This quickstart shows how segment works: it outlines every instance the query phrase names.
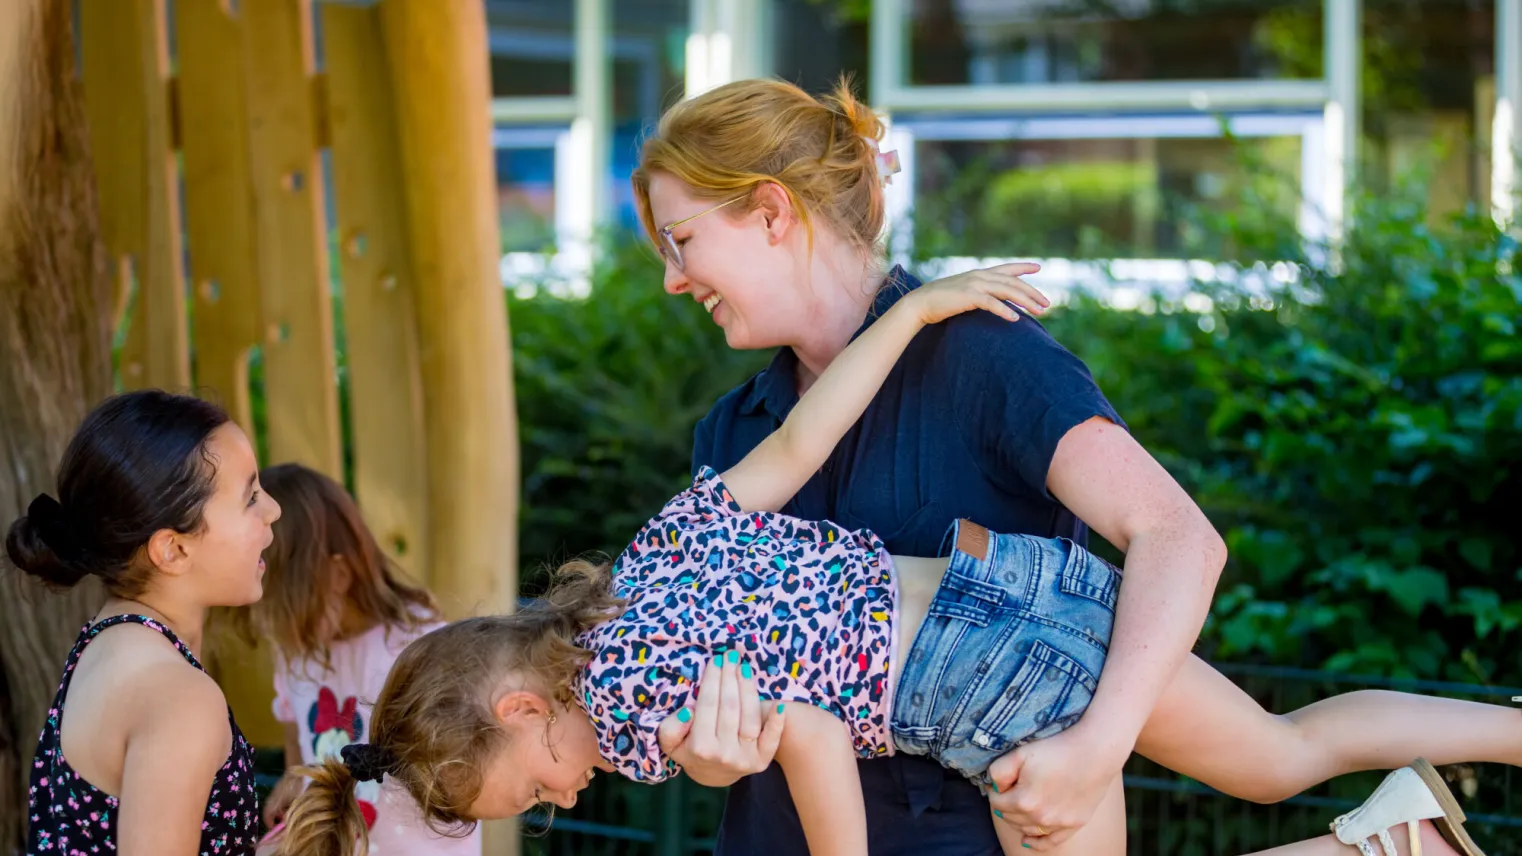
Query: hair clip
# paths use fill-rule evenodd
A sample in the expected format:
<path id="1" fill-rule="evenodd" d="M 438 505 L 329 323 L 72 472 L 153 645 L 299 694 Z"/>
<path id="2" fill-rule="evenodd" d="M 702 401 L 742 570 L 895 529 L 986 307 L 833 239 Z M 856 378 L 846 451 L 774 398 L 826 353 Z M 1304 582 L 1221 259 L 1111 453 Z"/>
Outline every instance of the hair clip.
<path id="1" fill-rule="evenodd" d="M 895 149 L 885 152 L 881 151 L 877 140 L 867 137 L 863 137 L 868 146 L 872 149 L 881 185 L 885 187 L 891 183 L 891 177 L 901 171 L 900 159 Z"/>

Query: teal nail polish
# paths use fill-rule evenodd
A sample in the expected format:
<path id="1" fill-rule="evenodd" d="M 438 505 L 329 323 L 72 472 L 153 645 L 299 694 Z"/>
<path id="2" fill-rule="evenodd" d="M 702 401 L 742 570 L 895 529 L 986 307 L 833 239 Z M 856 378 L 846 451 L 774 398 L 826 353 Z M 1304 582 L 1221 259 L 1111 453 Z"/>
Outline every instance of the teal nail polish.
<path id="1" fill-rule="evenodd" d="M 716 656 L 714 660 L 714 666 L 718 668 L 722 668 L 723 664 L 723 655 L 721 654 Z"/>
<path id="2" fill-rule="evenodd" d="M 1032 846 L 1028 843 L 1024 842 L 1022 842 L 1022 847 L 1026 848 L 1027 849 L 1031 849 Z"/>
<path id="3" fill-rule="evenodd" d="M 689 721 L 692 715 L 689 709 L 685 708 L 682 708 L 677 715 L 679 722 L 685 723 Z"/>
<path id="4" fill-rule="evenodd" d="M 999 793 L 999 787 L 995 781 L 993 784 L 992 782 L 992 787 L 995 793 Z"/>
<path id="5" fill-rule="evenodd" d="M 753 676 L 753 670 L 749 663 L 747 663 L 742 666 L 741 671 L 742 677 L 746 679 L 751 679 Z"/>
<path id="6" fill-rule="evenodd" d="M 784 704 L 778 704 L 777 709 L 777 714 L 782 714 L 784 711 Z"/>
<path id="7" fill-rule="evenodd" d="M 1003 814 L 1002 816 L 1002 811 L 996 809 L 994 812 L 996 816 L 1000 817 L 1002 820 Z"/>
<path id="8" fill-rule="evenodd" d="M 733 649 L 728 652 L 729 663 L 733 664 L 738 663 L 740 658 L 738 651 Z"/>

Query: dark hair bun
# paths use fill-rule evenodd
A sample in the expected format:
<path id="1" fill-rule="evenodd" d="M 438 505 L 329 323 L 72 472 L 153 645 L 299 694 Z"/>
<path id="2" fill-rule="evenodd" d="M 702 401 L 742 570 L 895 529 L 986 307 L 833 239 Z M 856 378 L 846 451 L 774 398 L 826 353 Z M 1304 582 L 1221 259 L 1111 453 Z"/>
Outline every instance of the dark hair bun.
<path id="1" fill-rule="evenodd" d="M 12 563 L 19 569 L 53 586 L 67 588 L 78 584 L 90 572 L 83 563 L 66 525 L 63 510 L 53 498 L 44 494 L 38 496 L 29 507 L 27 515 L 16 520 L 9 529 L 5 544 L 7 553 Z"/>

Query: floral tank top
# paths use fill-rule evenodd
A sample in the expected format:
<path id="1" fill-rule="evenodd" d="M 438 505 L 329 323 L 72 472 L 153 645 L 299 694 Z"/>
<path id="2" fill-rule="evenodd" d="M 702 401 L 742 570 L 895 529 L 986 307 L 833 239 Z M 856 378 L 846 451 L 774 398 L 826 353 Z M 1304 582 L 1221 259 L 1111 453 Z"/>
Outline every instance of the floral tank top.
<path id="1" fill-rule="evenodd" d="M 92 856 L 116 851 L 116 825 L 120 800 L 94 787 L 69 766 L 61 750 L 61 723 L 65 698 L 74 671 L 86 646 L 103 630 L 124 623 L 138 623 L 162 633 L 195 668 L 203 669 L 192 653 L 164 624 L 144 615 L 116 615 L 84 628 L 68 656 L 63 677 L 40 736 L 30 775 L 27 853 L 36 856 Z M 228 712 L 233 744 L 229 757 L 214 778 L 201 828 L 199 856 L 247 856 L 254 852 L 259 821 L 257 797 L 254 790 L 254 753 Z"/>

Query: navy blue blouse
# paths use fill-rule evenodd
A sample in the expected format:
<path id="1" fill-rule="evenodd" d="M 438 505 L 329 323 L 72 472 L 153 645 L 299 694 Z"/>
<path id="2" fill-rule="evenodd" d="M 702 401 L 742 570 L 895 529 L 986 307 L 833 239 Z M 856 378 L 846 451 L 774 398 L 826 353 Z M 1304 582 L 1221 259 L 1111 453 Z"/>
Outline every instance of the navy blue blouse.
<path id="1" fill-rule="evenodd" d="M 798 517 L 876 531 L 893 554 L 936 557 L 949 525 L 957 518 L 971 519 L 995 531 L 1047 537 L 1062 536 L 1086 545 L 1087 527 L 1048 493 L 1045 479 L 1059 440 L 1073 427 L 1097 415 L 1124 425 L 1085 367 L 1028 315 L 1016 323 L 976 310 L 925 328 L 916 336 L 861 419 L 839 443 L 830 459 L 782 511 Z M 936 847 L 955 854 L 1000 854 L 985 797 L 962 777 L 923 757 L 897 756 L 858 762 L 866 803 L 872 856 L 922 854 Z M 769 366 L 720 399 L 695 429 L 693 473 L 706 464 L 724 472 L 778 428 L 797 401 L 795 353 L 784 347 Z M 743 779 L 730 789 L 718 838 L 717 856 L 766 856 L 807 850 L 781 768 L 774 764 L 768 771 Z M 897 267 L 889 275 L 862 330 L 920 282 Z"/>

